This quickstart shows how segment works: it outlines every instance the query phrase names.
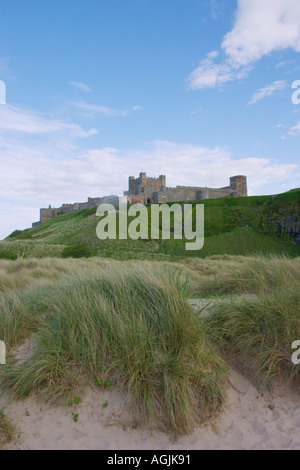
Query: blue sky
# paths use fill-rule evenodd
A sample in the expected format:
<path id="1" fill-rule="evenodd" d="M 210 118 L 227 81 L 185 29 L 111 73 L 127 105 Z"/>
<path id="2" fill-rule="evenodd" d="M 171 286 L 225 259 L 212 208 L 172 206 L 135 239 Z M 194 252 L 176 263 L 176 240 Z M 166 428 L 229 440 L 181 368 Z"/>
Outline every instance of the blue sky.
<path id="1" fill-rule="evenodd" d="M 127 188 L 128 176 L 144 171 L 150 176 L 167 175 L 167 185 L 227 186 L 230 175 L 247 174 L 249 195 L 278 193 L 300 186 L 299 146 L 300 142 L 300 105 L 292 103 L 292 83 L 300 78 L 300 0 L 0 0 L 0 79 L 6 83 L 6 104 L 0 104 L 0 239 L 15 229 L 28 227 L 39 218 L 39 208 L 86 200 L 88 196 L 121 195 Z"/>

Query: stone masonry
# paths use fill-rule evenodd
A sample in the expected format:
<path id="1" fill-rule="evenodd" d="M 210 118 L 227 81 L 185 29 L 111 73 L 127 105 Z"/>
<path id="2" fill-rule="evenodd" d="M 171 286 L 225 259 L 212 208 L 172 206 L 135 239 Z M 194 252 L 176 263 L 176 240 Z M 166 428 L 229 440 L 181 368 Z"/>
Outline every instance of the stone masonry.
<path id="1" fill-rule="evenodd" d="M 206 199 L 212 199 L 228 197 L 247 197 L 247 180 L 246 176 L 236 176 L 230 177 L 229 186 L 221 188 L 196 187 L 182 186 L 176 186 L 176 188 L 170 188 L 166 187 L 166 175 L 161 175 L 157 178 L 148 178 L 145 173 L 140 173 L 139 177 L 134 179 L 133 175 L 129 177 L 129 187 L 128 191 L 124 192 L 124 196 L 127 196 L 129 204 L 138 203 L 146 204 L 155 203 L 166 203 L 186 201 L 198 201 Z"/>

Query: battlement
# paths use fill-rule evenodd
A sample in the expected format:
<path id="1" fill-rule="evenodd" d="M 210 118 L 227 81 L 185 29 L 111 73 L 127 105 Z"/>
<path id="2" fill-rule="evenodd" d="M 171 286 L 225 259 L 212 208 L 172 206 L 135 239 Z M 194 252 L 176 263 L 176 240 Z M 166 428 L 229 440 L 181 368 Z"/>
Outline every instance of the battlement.
<path id="1" fill-rule="evenodd" d="M 147 193 L 149 194 L 155 191 L 159 191 L 166 187 L 166 176 L 161 174 L 158 178 L 148 177 L 147 178 L 146 173 L 140 173 L 138 178 L 131 176 L 129 178 L 128 191 L 123 195 L 138 195 L 142 193 Z"/>
<path id="2" fill-rule="evenodd" d="M 165 175 L 160 175 L 159 178 L 148 178 L 145 173 L 140 173 L 138 178 L 131 176 L 129 178 L 129 186 L 128 191 L 124 192 L 124 195 L 128 197 L 128 202 L 132 204 L 137 203 L 149 204 L 150 203 L 163 203 L 187 201 L 197 201 L 205 199 L 211 199 L 229 197 L 238 197 L 247 196 L 247 177 L 240 175 L 230 177 L 229 186 L 221 188 L 198 187 L 192 186 L 177 186 L 173 188 L 166 187 L 166 179 Z"/>

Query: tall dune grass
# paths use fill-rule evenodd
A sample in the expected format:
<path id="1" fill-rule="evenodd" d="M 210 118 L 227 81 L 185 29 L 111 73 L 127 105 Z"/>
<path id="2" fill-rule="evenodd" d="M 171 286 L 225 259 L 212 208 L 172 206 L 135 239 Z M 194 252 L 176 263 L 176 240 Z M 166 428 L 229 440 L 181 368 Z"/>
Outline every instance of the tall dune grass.
<path id="1" fill-rule="evenodd" d="M 65 403 L 74 395 L 84 376 L 92 381 L 104 377 L 126 390 L 130 402 L 144 418 L 162 421 L 169 428 L 180 434 L 189 433 L 197 423 L 202 422 L 220 409 L 224 395 L 222 383 L 226 375 L 226 365 L 213 349 L 201 326 L 199 318 L 186 301 L 189 286 L 171 269 L 154 268 L 151 263 L 136 266 L 114 262 L 105 263 L 105 270 L 95 263 L 87 261 L 76 275 L 72 274 L 57 286 L 52 295 L 52 306 L 39 326 L 35 336 L 36 346 L 33 356 L 23 364 L 6 366 L 2 374 L 2 384 L 10 388 L 18 399 L 34 391 L 42 398 Z"/>
<path id="2" fill-rule="evenodd" d="M 257 257 L 248 260 L 246 264 L 236 268 L 234 281 L 230 270 L 222 274 L 222 281 L 217 286 L 217 292 L 245 293 L 250 292 L 257 294 L 251 297 L 237 297 L 217 302 L 211 311 L 211 315 L 202 318 L 211 338 L 218 346 L 220 354 L 226 353 L 227 358 L 238 358 L 243 370 L 254 374 L 258 381 L 266 383 L 274 376 L 281 375 L 291 379 L 300 377 L 300 367 L 292 363 L 292 343 L 300 338 L 300 258 L 291 260 L 281 257 L 261 258 Z"/>
<path id="3" fill-rule="evenodd" d="M 231 260 L 204 260 L 214 264 L 214 272 L 210 274 L 200 273 L 196 289 L 196 295 L 200 296 L 249 293 L 258 294 L 282 288 L 292 283 L 296 282 L 300 283 L 300 258 L 291 259 L 284 256 L 261 256 L 257 255 L 252 257 L 231 257 Z"/>
<path id="4" fill-rule="evenodd" d="M 222 357 L 230 362 L 232 357 L 239 358 L 243 370 L 258 375 L 266 382 L 275 375 L 288 373 L 291 378 L 299 376 L 299 366 L 293 366 L 291 344 L 300 337 L 300 259 L 274 256 L 236 257 L 216 256 L 206 259 L 185 259 L 175 263 L 135 261 L 119 261 L 97 258 L 85 260 L 61 260 L 57 259 L 0 261 L 0 339 L 7 341 L 9 357 L 12 349 L 33 333 L 34 339 L 33 355 L 23 363 L 16 365 L 10 360 L 8 365 L 1 369 L 1 383 L 18 398 L 33 392 L 42 399 L 60 403 L 68 402 L 82 386 L 97 379 L 108 379 L 126 391 L 129 402 L 146 419 L 150 418 L 179 433 L 187 433 L 220 409 L 224 398 L 224 382 L 226 375 L 226 365 Z M 219 298 L 209 315 L 201 317 L 192 310 L 186 298 L 208 296 Z"/>

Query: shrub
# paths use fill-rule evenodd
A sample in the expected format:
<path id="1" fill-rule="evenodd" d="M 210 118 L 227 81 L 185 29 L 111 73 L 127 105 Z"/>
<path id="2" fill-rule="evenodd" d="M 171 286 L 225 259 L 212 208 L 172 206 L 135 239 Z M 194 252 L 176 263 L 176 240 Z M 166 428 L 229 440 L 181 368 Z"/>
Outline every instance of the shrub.
<path id="1" fill-rule="evenodd" d="M 17 258 L 17 254 L 9 250 L 0 250 L 0 259 L 5 259 L 15 261 Z"/>
<path id="2" fill-rule="evenodd" d="M 86 209 L 84 213 L 84 217 L 88 217 L 88 216 L 96 214 L 97 208 L 98 207 L 93 207 L 89 209 Z"/>
<path id="3" fill-rule="evenodd" d="M 80 245 L 76 245 L 68 247 L 67 247 L 63 250 L 61 254 L 62 258 L 87 258 L 92 256 L 93 254 L 92 250 L 87 246 L 83 244 L 78 244 Z"/>
<path id="4" fill-rule="evenodd" d="M 14 238 L 20 235 L 22 232 L 21 230 L 16 230 L 12 232 L 7 238 Z"/>
<path id="5" fill-rule="evenodd" d="M 26 230 L 16 230 L 10 234 L 7 238 L 8 239 L 12 238 L 23 239 L 31 239 L 33 238 L 31 232 L 30 234 L 29 229 L 24 229 Z"/>
<path id="6" fill-rule="evenodd" d="M 21 239 L 25 240 L 30 239 L 32 239 L 33 238 L 31 233 L 30 233 L 27 231 L 22 231 L 24 232 L 20 232 L 22 233 L 18 235 L 18 239 L 22 240 Z"/>

